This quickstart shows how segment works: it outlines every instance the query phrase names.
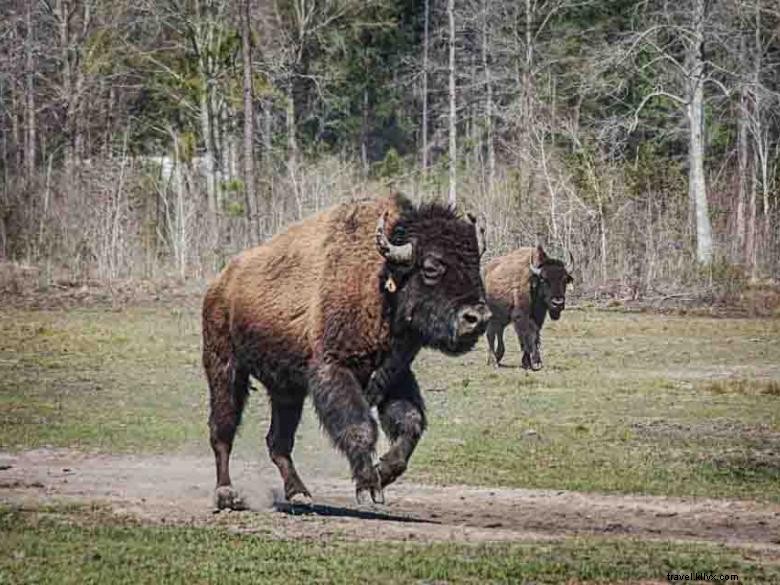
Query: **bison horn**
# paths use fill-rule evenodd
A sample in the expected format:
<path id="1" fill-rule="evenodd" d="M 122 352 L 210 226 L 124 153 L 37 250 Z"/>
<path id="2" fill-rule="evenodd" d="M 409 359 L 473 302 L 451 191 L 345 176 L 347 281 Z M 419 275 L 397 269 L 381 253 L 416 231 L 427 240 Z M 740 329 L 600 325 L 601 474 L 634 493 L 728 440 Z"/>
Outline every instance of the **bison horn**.
<path id="1" fill-rule="evenodd" d="M 483 221 L 478 221 L 477 217 L 471 213 L 467 213 L 468 220 L 470 220 L 474 227 L 478 243 L 480 258 L 485 254 L 487 248 L 486 235 L 486 228 Z"/>
<path id="2" fill-rule="evenodd" d="M 534 245 L 534 249 L 531 254 L 529 264 L 531 273 L 536 276 L 541 276 L 541 266 L 544 262 L 545 254 L 541 240 L 537 237 Z M 538 260 L 538 265 L 534 261 L 535 256 Z"/>
<path id="3" fill-rule="evenodd" d="M 379 253 L 389 261 L 400 264 L 411 264 L 413 260 L 413 244 L 409 243 L 401 245 L 395 245 L 390 242 L 385 233 L 385 224 L 388 212 L 385 212 L 379 219 L 377 223 L 376 234 L 376 242 Z"/>
<path id="4" fill-rule="evenodd" d="M 541 274 L 541 267 L 535 265 L 533 257 L 533 253 L 531 256 L 529 265 L 531 273 L 536 276 L 540 276 Z"/>
<path id="5" fill-rule="evenodd" d="M 567 249 L 564 255 L 567 258 L 564 263 L 564 268 L 567 273 L 570 274 L 574 271 L 574 259 L 571 251 Z"/>
<path id="6" fill-rule="evenodd" d="M 540 276 L 541 274 L 541 268 L 536 266 L 531 261 L 530 268 L 532 274 L 536 276 Z"/>

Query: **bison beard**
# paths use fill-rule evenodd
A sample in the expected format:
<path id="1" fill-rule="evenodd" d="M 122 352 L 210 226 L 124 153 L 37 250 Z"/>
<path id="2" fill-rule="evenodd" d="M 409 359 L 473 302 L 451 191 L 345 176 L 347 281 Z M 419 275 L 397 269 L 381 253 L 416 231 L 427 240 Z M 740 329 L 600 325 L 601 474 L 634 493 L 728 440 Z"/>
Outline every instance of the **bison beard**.
<path id="1" fill-rule="evenodd" d="M 309 393 L 324 430 L 350 463 L 359 502 L 369 494 L 375 502 L 383 502 L 383 488 L 401 476 L 426 426 L 424 402 L 410 366 L 420 348 L 427 345 L 452 355 L 471 350 L 490 318 L 479 273 L 479 253 L 474 224 L 460 219 L 451 210 L 434 204 L 416 208 L 400 195 L 395 197 L 340 205 L 295 225 L 269 242 L 237 256 L 207 290 L 203 308 L 203 361 L 210 387 L 210 429 L 217 470 L 217 507 L 238 509 L 243 505 L 230 481 L 229 458 L 252 376 L 265 386 L 271 401 L 271 423 L 267 438 L 268 451 L 282 478 L 286 497 L 290 502 L 307 501 L 311 496 L 293 465 L 292 451 L 305 397 Z M 387 453 L 373 463 L 378 430 L 369 408 L 378 407 L 380 424 L 392 443 Z"/>

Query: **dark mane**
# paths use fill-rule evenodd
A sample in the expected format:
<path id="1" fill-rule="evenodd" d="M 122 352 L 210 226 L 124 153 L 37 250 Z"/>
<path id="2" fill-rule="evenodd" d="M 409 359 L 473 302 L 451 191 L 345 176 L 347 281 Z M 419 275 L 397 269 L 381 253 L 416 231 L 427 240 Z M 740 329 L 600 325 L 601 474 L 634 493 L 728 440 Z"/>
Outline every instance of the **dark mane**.
<path id="1" fill-rule="evenodd" d="M 559 266 L 563 267 L 564 266 L 564 262 L 563 261 L 559 259 L 551 258 L 547 256 L 542 264 L 542 266 Z"/>
<path id="2" fill-rule="evenodd" d="M 401 211 L 400 216 L 394 227 L 393 232 L 390 238 L 394 244 L 402 244 L 406 242 L 407 232 L 408 228 L 420 222 L 435 220 L 447 222 L 450 221 L 458 221 L 462 219 L 458 212 L 446 205 L 436 202 L 429 202 L 423 203 L 419 206 L 415 206 L 405 195 L 398 193 L 395 196 L 398 206 Z"/>

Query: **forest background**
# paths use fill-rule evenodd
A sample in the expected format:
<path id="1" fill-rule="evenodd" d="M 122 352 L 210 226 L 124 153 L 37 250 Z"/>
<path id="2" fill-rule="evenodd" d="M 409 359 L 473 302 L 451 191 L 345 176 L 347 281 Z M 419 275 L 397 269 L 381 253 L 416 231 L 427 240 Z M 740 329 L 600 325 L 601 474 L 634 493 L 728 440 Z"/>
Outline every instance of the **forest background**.
<path id="1" fill-rule="evenodd" d="M 17 274 L 32 274 L 38 287 L 168 279 L 200 281 L 217 272 L 234 253 L 267 239 L 289 223 L 340 200 L 399 190 L 415 201 L 438 199 L 478 212 L 487 224 L 488 257 L 540 240 L 555 255 L 573 253 L 580 293 L 632 299 L 689 295 L 705 299 L 775 282 L 780 272 L 780 6 L 776 0 L 233 0 L 4 0 L 0 5 L 0 257 L 8 286 Z"/>

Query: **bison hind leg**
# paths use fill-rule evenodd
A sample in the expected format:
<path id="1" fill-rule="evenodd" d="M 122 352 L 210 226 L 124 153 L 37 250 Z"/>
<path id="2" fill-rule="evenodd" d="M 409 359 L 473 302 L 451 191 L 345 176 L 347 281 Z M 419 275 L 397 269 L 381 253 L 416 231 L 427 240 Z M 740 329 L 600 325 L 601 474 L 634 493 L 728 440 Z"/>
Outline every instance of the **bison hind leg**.
<path id="1" fill-rule="evenodd" d="M 239 426 L 249 387 L 249 372 L 236 366 L 234 358 L 225 356 L 204 355 L 204 361 L 210 392 L 210 413 L 209 417 L 210 441 L 215 457 L 217 480 L 217 486 L 215 494 L 215 504 L 218 509 L 244 509 L 246 504 L 232 485 L 229 468 L 229 461 L 236 432 Z"/>
<path id="2" fill-rule="evenodd" d="M 311 505 L 311 495 L 298 474 L 292 459 L 292 452 L 294 445 L 295 434 L 299 425 L 303 406 L 303 397 L 290 400 L 284 400 L 272 394 L 271 399 L 272 415 L 270 427 L 266 439 L 269 455 L 278 469 L 284 484 L 285 499 L 292 504 Z"/>

